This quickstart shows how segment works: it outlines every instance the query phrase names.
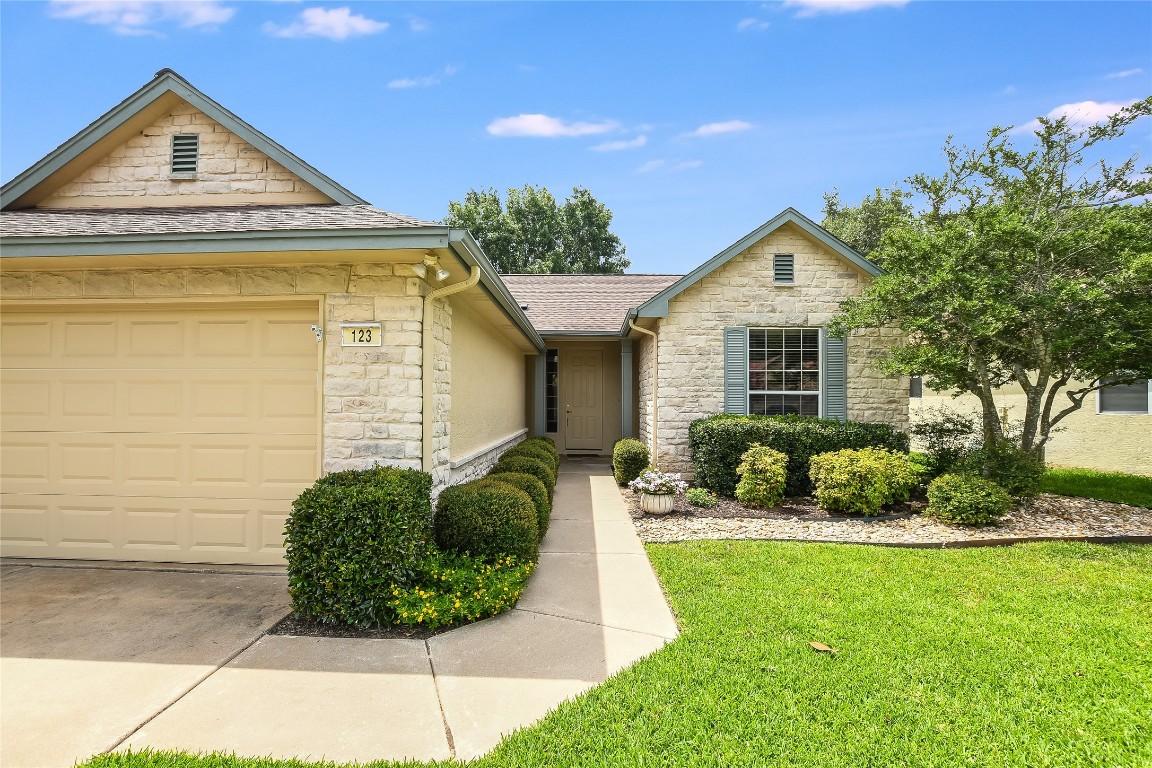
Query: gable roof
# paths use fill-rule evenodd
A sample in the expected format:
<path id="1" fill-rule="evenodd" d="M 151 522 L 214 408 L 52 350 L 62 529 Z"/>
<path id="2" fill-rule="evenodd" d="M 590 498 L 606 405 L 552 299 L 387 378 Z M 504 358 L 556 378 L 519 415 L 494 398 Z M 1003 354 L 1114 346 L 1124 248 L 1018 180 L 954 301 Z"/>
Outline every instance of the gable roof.
<path id="1" fill-rule="evenodd" d="M 632 309 L 679 279 L 678 275 L 626 274 L 513 274 L 500 276 L 534 326 L 543 334 L 594 335 L 619 336 L 621 323 Z"/>
<path id="2" fill-rule="evenodd" d="M 631 316 L 638 317 L 667 317 L 669 301 L 727 262 L 779 228 L 790 223 L 798 227 L 810 236 L 873 277 L 882 273 L 880 268 L 841 240 L 793 208 L 789 207 L 706 262 L 650 298 L 638 307 Z M 626 323 L 622 332 L 626 332 Z"/>
<path id="3" fill-rule="evenodd" d="M 342 205 L 367 205 L 366 201 L 332 180 L 201 92 L 171 69 L 163 69 L 148 83 L 32 166 L 0 188 L 0 209 L 6 210 L 30 207 L 124 141 L 135 131 L 163 115 L 180 100 L 185 101 L 296 175 L 336 203 Z"/>

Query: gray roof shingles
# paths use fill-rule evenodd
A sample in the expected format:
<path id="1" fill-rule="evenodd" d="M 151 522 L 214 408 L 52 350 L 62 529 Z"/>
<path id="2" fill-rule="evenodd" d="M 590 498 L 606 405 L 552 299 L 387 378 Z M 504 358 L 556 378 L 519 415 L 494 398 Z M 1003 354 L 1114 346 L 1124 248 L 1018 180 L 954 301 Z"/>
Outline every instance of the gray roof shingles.
<path id="1" fill-rule="evenodd" d="M 677 275 L 632 274 L 614 275 L 561 274 L 516 274 L 501 276 L 513 296 L 523 308 L 531 323 L 542 333 L 550 331 L 587 332 L 592 333 L 619 332 L 629 309 L 637 307 L 681 277 Z"/>
<path id="2" fill-rule="evenodd" d="M 304 230 L 342 230 L 438 226 L 433 223 L 381 210 L 369 205 L 278 205 L 274 206 L 228 206 L 86 209 L 32 209 L 0 212 L 0 238 L 167 234 Z"/>

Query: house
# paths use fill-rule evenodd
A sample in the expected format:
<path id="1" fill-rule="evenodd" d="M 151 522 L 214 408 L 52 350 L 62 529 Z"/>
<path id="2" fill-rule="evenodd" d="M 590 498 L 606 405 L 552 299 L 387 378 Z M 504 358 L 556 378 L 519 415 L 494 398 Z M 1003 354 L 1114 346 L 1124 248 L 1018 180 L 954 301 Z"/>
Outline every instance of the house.
<path id="1" fill-rule="evenodd" d="M 620 436 L 637 436 L 654 446 L 662 467 L 689 470 L 687 431 L 691 420 L 716 412 L 797 413 L 907 424 L 907 380 L 883 378 L 868 367 L 887 342 L 887 332 L 853 333 L 845 343 L 823 333 L 843 297 L 856 293 L 878 269 L 798 212 L 788 209 L 687 275 L 497 275 L 470 233 L 375 208 L 237 117 L 168 69 L 0 190 L 0 331 L 0 553 L 7 556 L 231 563 L 282 563 L 284 523 L 294 496 L 323 473 L 384 463 L 427 470 L 438 489 L 483 474 L 501 452 L 531 433 L 551 435 L 565 454 L 607 454 Z"/>

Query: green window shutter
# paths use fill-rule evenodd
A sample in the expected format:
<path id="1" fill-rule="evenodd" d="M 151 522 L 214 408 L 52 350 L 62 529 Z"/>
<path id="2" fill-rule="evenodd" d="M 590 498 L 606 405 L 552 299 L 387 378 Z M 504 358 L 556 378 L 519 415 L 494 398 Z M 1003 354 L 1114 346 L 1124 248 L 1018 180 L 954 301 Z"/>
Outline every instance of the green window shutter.
<path id="1" fill-rule="evenodd" d="M 834 338 L 829 336 L 825 329 L 821 329 L 823 344 L 823 361 L 824 373 L 823 396 L 824 402 L 823 417 L 843 421 L 847 421 L 847 361 L 846 338 Z"/>
<path id="2" fill-rule="evenodd" d="M 724 412 L 747 415 L 747 375 L 748 371 L 747 344 L 748 331 L 746 327 L 724 327 Z"/>

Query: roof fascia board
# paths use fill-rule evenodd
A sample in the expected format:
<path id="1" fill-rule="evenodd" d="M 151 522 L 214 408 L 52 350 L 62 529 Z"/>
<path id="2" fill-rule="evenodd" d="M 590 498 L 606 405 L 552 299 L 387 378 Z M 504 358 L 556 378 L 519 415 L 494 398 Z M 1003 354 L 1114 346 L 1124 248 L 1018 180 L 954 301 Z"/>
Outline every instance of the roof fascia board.
<path id="1" fill-rule="evenodd" d="M 509 318 L 540 353 L 546 352 L 546 344 L 513 297 L 477 242 L 466 229 L 448 229 L 448 245 L 468 266 L 479 266 L 481 273 L 480 284 Z"/>
<path id="2" fill-rule="evenodd" d="M 650 299 L 634 311 L 633 317 L 667 317 L 669 301 L 736 256 L 785 224 L 792 223 L 812 237 L 864 271 L 873 276 L 881 274 L 882 270 L 859 253 L 793 208 L 788 208 L 764 224 L 721 252 Z"/>
<path id="3" fill-rule="evenodd" d="M 6 209 L 52 175 L 90 149 L 138 113 L 168 93 L 173 93 L 191 104 L 340 204 L 368 204 L 363 200 L 315 169 L 208 97 L 171 70 L 161 70 L 155 78 L 83 129 L 25 171 L 0 188 L 0 209 Z"/>
<path id="4" fill-rule="evenodd" d="M 619 338 L 620 333 L 616 331 L 573 330 L 568 329 L 540 329 L 539 332 L 541 336 L 546 338 L 551 337 L 564 338 L 581 337 L 585 337 L 601 339 L 614 339 Z"/>

